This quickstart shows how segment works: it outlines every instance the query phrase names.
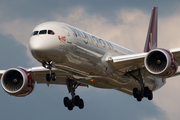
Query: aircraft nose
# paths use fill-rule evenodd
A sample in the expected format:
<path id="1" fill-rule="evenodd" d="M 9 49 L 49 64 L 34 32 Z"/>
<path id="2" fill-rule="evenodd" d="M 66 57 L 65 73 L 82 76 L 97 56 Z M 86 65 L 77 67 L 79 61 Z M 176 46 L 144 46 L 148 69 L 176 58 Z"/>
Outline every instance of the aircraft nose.
<path id="1" fill-rule="evenodd" d="M 44 42 L 40 37 L 36 36 L 37 37 L 31 37 L 29 45 L 31 51 L 40 51 L 44 49 L 43 44 L 45 44 L 45 40 Z"/>
<path id="2" fill-rule="evenodd" d="M 36 59 L 39 59 L 40 57 L 44 57 L 43 54 L 44 56 L 44 52 L 43 52 L 46 48 L 46 41 L 41 38 L 38 36 L 34 37 L 32 37 L 30 38 L 29 47 L 32 54 Z"/>

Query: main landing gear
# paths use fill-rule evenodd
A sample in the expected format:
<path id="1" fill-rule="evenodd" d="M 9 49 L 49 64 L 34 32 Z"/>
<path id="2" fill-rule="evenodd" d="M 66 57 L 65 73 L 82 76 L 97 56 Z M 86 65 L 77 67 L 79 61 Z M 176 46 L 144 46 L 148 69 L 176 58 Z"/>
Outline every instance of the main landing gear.
<path id="1" fill-rule="evenodd" d="M 66 81 L 67 86 L 69 93 L 71 93 L 72 98 L 70 100 L 68 97 L 64 97 L 63 103 L 64 101 L 64 106 L 68 108 L 68 110 L 74 110 L 72 109 L 76 106 L 80 108 L 81 109 L 85 108 L 84 107 L 84 103 L 83 99 L 82 99 L 77 95 L 75 95 L 75 89 L 77 89 L 77 87 L 81 84 L 76 81 L 69 78 Z M 56 79 L 56 74 L 54 73 L 52 73 L 52 69 L 53 63 L 52 61 L 50 62 L 46 62 L 42 63 L 42 66 L 45 68 L 49 69 L 49 73 L 47 74 L 46 75 L 46 79 L 49 83 L 51 80 L 51 78 L 54 82 Z"/>
<path id="2" fill-rule="evenodd" d="M 67 98 L 69 97 L 64 97 L 64 106 L 68 108 L 68 110 L 74 110 L 72 109 L 76 106 L 80 108 L 81 109 L 85 108 L 84 107 L 84 103 L 83 99 L 82 99 L 77 95 L 75 95 L 75 90 L 80 84 L 79 82 L 79 85 L 76 81 L 69 79 L 66 80 L 66 81 L 69 92 L 70 94 L 71 92 L 72 99 Z"/>
<path id="3" fill-rule="evenodd" d="M 46 79 L 49 83 L 51 80 L 51 78 L 54 82 L 56 79 L 56 74 L 54 73 L 52 73 L 52 61 L 50 62 L 46 62 L 42 64 L 43 66 L 44 67 L 48 69 L 49 69 L 49 73 L 47 74 L 46 75 Z"/>
<path id="4" fill-rule="evenodd" d="M 138 73 L 138 75 L 137 76 L 133 75 L 130 71 L 129 73 L 132 77 L 138 81 L 141 87 L 141 90 L 138 90 L 138 88 L 134 88 L 133 90 L 133 94 L 134 98 L 136 98 L 139 103 L 142 99 L 144 97 L 148 98 L 148 100 L 152 100 L 153 98 L 153 94 L 151 90 L 147 87 L 144 87 L 143 79 L 139 68 Z"/>

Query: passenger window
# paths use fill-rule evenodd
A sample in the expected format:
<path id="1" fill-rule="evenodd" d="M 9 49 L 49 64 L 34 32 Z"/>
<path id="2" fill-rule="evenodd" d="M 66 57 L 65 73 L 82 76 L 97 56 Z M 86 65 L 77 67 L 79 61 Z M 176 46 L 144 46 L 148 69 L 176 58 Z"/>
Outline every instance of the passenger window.
<path id="1" fill-rule="evenodd" d="M 33 36 L 38 34 L 38 31 L 34 31 L 32 35 Z"/>
<path id="2" fill-rule="evenodd" d="M 42 30 L 38 33 L 41 34 L 46 34 L 47 32 L 47 30 Z"/>
<path id="3" fill-rule="evenodd" d="M 52 30 L 48 30 L 48 34 L 53 35 L 55 34 Z"/>

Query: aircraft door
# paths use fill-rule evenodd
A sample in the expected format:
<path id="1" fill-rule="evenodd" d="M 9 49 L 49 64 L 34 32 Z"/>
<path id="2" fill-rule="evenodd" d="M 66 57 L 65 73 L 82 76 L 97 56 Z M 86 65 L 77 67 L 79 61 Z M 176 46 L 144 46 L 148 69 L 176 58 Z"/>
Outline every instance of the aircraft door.
<path id="1" fill-rule="evenodd" d="M 65 35 L 67 43 L 72 43 L 70 38 L 70 34 L 68 30 L 64 27 L 62 27 L 62 29 Z"/>

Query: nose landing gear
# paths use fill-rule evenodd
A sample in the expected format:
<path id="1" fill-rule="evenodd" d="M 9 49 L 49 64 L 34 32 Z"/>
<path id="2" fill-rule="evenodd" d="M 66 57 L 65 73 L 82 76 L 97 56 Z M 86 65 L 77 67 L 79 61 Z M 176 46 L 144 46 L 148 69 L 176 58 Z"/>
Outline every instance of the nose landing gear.
<path id="1" fill-rule="evenodd" d="M 49 83 L 51 80 L 51 78 L 54 82 L 56 79 L 56 74 L 54 73 L 52 73 L 52 66 L 53 62 L 52 61 L 50 62 L 44 62 L 42 65 L 44 68 L 49 69 L 49 73 L 47 74 L 46 75 L 46 79 Z"/>

